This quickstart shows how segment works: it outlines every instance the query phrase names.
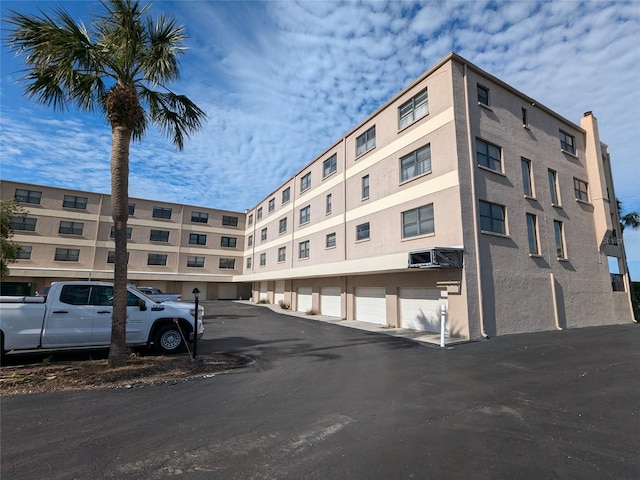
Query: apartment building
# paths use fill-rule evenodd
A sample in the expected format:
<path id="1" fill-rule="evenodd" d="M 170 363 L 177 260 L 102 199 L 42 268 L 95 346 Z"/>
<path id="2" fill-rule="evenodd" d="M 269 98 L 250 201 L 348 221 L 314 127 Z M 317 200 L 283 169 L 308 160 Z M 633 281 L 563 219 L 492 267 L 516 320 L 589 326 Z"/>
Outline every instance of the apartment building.
<path id="1" fill-rule="evenodd" d="M 210 300 L 248 298 L 251 286 L 233 280 L 242 271 L 245 214 L 202 207 L 131 198 L 129 204 L 128 239 L 128 281 L 141 286 L 151 285 L 170 293 L 182 293 L 184 300 L 193 299 L 192 290 L 197 287 L 202 293 L 201 298 Z M 23 247 L 16 263 L 10 264 L 11 276 L 1 283 L 3 293 L 31 294 L 54 281 L 68 279 L 112 280 L 115 253 L 110 195 L 94 193 L 5 181 L 0 181 L 0 189 L 4 200 L 15 199 L 28 213 L 25 218 L 17 217 L 12 219 L 15 242 Z"/>
<path id="2" fill-rule="evenodd" d="M 438 331 L 442 308 L 447 314 L 447 335 L 463 339 L 633 321 L 629 279 L 619 225 L 608 146 L 600 141 L 597 120 L 589 111 L 575 124 L 452 52 L 245 213 L 135 199 L 130 199 L 129 281 L 152 285 L 189 296 L 196 285 L 209 299 L 250 298 L 256 302 L 282 303 L 293 310 L 424 331 Z M 24 246 L 20 259 L 11 266 L 10 282 L 37 289 L 55 280 L 67 278 L 111 279 L 113 255 L 109 196 L 3 181 L 2 198 L 16 198 L 30 213 L 14 222 L 15 240 Z"/>
<path id="3" fill-rule="evenodd" d="M 314 311 L 335 317 L 427 331 L 438 331 L 441 308 L 447 312 L 449 336 L 468 338 L 634 321 L 623 245 L 618 235 L 619 222 L 608 147 L 600 141 L 596 118 L 588 111 L 577 125 L 453 53 L 448 55 L 247 212 L 242 279 L 253 283 L 253 300 L 285 304 L 298 311 Z"/>

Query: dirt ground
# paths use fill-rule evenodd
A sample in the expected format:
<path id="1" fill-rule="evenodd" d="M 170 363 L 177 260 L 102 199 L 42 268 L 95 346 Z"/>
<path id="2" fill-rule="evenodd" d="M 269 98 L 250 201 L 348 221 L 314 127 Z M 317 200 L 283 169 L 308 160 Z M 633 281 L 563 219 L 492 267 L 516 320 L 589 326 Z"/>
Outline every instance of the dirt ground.
<path id="1" fill-rule="evenodd" d="M 131 388 L 162 383 L 177 383 L 193 378 L 211 376 L 247 366 L 251 363 L 251 359 L 240 355 L 220 354 L 199 355 L 195 364 L 189 356 L 141 356 L 131 353 L 125 366 L 114 368 L 109 367 L 107 359 L 74 361 L 53 362 L 45 358 L 41 363 L 15 366 L 8 365 L 0 368 L 0 395 L 4 396 L 71 390 L 110 388 Z"/>

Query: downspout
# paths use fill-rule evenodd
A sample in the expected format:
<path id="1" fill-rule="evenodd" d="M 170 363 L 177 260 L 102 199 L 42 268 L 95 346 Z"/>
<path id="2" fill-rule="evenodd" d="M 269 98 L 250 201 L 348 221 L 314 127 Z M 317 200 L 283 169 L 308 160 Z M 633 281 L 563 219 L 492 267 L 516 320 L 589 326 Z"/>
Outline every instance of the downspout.
<path id="1" fill-rule="evenodd" d="M 476 269 L 476 275 L 478 296 L 479 318 L 479 324 L 481 335 L 485 338 L 489 338 L 485 331 L 484 322 L 483 295 L 482 289 L 481 266 L 481 258 L 479 244 L 479 236 L 480 232 L 478 218 L 478 211 L 475 182 L 475 168 L 473 150 L 473 142 L 471 134 L 470 111 L 469 107 L 468 86 L 468 67 L 466 62 L 463 67 L 465 111 L 468 142 L 468 147 L 469 169 L 471 180 L 472 209 L 474 230 L 473 232 L 475 253 Z"/>
<path id="2" fill-rule="evenodd" d="M 564 330 L 560 325 L 559 313 L 558 309 L 557 294 L 555 286 L 555 278 L 553 273 L 550 273 L 551 290 L 552 298 L 553 309 L 555 324 L 557 330 Z"/>

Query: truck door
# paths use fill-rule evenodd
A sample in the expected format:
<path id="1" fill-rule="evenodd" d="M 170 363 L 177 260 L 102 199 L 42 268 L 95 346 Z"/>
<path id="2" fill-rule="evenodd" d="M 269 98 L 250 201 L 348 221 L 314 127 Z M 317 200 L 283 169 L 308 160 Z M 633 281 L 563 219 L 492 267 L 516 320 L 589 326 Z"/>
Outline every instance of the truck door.
<path id="1" fill-rule="evenodd" d="M 91 290 L 91 285 L 63 285 L 58 298 L 49 298 L 51 303 L 47 309 L 47 314 L 42 335 L 42 346 L 47 348 L 88 344 L 90 340 L 94 314 L 94 307 L 88 304 Z"/>
<path id="2" fill-rule="evenodd" d="M 109 345 L 111 338 L 111 330 L 113 310 L 113 286 L 94 286 L 91 295 L 90 302 L 94 307 L 94 314 L 92 331 L 91 336 L 91 343 L 95 345 Z M 127 291 L 127 309 L 126 332 L 127 343 L 142 343 L 147 339 L 143 337 L 142 326 L 146 324 L 146 318 L 147 312 L 140 310 L 138 297 Z"/>

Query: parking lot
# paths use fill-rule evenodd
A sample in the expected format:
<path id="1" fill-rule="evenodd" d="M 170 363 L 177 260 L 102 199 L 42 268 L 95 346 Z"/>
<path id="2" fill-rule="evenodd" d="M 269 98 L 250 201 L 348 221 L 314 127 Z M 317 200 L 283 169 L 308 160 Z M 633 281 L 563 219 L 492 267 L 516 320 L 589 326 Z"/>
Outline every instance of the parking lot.
<path id="1" fill-rule="evenodd" d="M 640 429 L 640 327 L 636 324 L 517 335 L 455 345 L 442 349 L 430 344 L 274 312 L 267 308 L 232 302 L 217 302 L 207 305 L 206 333 L 198 348 L 200 353 L 231 352 L 253 357 L 254 366 L 229 374 L 140 388 L 82 391 L 8 397 L 2 399 L 1 472 L 2 479 L 61 479 L 78 478 L 301 479 L 554 478 L 633 479 L 640 471 L 637 436 Z"/>

